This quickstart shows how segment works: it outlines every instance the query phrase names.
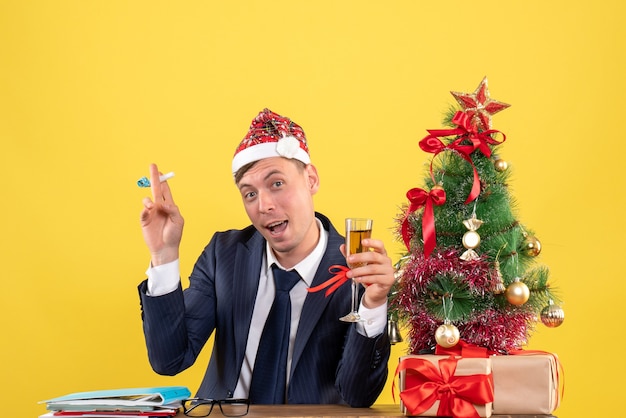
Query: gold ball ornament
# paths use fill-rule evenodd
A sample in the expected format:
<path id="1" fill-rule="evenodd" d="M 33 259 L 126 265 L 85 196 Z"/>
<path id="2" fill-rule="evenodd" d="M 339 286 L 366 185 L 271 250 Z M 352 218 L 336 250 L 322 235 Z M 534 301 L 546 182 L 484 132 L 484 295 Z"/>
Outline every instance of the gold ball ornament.
<path id="1" fill-rule="evenodd" d="M 437 328 L 435 335 L 435 339 L 438 345 L 445 348 L 449 348 L 455 346 L 459 342 L 460 338 L 460 334 L 458 328 L 448 322 L 446 322 Z"/>
<path id="2" fill-rule="evenodd" d="M 563 323 L 564 319 L 564 313 L 563 309 L 559 306 L 554 304 L 551 300 L 550 304 L 541 310 L 540 319 L 544 325 L 550 328 L 555 328 L 559 326 Z"/>
<path id="3" fill-rule="evenodd" d="M 541 251 L 541 242 L 535 237 L 529 235 L 525 237 L 523 252 L 529 256 L 535 257 L 539 255 Z"/>
<path id="4" fill-rule="evenodd" d="M 507 170 L 508 166 L 508 163 L 504 160 L 499 158 L 495 160 L 494 165 L 495 170 L 499 172 L 503 172 Z"/>
<path id="5" fill-rule="evenodd" d="M 505 292 L 505 296 L 509 303 L 518 306 L 522 305 L 528 301 L 530 294 L 529 289 L 526 284 L 521 281 L 520 278 L 515 278 L 514 282 L 513 282 L 507 287 Z"/>

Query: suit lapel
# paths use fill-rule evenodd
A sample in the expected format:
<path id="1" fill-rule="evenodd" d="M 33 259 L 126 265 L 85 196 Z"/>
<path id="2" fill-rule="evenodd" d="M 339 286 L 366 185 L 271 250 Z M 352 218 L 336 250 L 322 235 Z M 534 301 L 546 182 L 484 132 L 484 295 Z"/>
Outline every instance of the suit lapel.
<path id="1" fill-rule="evenodd" d="M 332 299 L 334 295 L 325 296 L 325 291 L 309 293 L 306 298 L 303 307 L 294 347 L 291 368 L 291 372 L 294 370 L 307 343 L 315 326 L 318 322 L 323 312 L 328 304 Z M 312 287 L 316 286 L 331 278 L 333 274 L 329 272 L 329 268 L 333 265 L 338 264 L 345 265 L 345 259 L 339 250 L 339 246 L 345 241 L 332 226 L 328 222 L 329 232 L 329 236 L 327 248 L 324 256 L 317 270 L 311 286 Z"/>
<path id="2" fill-rule="evenodd" d="M 260 234 L 255 233 L 251 239 L 247 242 L 238 244 L 234 260 L 233 279 L 234 283 L 233 310 L 233 321 L 235 342 L 236 358 L 239 365 L 242 363 L 245 353 L 250 325 L 255 301 L 258 289 L 259 282 L 258 278 L 261 267 L 263 252 L 264 240 Z"/>

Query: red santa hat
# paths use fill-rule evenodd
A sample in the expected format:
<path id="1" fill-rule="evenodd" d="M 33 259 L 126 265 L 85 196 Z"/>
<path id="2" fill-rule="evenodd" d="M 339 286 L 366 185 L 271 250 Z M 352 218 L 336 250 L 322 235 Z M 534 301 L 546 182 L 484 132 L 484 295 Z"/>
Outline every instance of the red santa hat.
<path id="1" fill-rule="evenodd" d="M 243 166 L 252 162 L 271 157 L 282 157 L 299 160 L 307 164 L 311 163 L 305 134 L 301 127 L 290 120 L 267 109 L 265 109 L 253 119 L 248 132 L 237 148 L 232 161 L 232 171 L 233 175 Z"/>

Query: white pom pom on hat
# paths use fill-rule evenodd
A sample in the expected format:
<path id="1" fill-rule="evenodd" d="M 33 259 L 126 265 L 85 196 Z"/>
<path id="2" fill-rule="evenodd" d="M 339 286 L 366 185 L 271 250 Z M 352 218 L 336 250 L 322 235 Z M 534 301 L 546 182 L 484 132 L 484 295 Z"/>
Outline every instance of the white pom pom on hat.
<path id="1" fill-rule="evenodd" d="M 232 161 L 232 170 L 233 176 L 242 167 L 252 162 L 271 157 L 282 157 L 299 160 L 306 164 L 310 164 L 310 157 L 305 134 L 301 127 L 289 119 L 277 114 L 266 108 L 253 119 L 248 132 L 237 148 Z"/>

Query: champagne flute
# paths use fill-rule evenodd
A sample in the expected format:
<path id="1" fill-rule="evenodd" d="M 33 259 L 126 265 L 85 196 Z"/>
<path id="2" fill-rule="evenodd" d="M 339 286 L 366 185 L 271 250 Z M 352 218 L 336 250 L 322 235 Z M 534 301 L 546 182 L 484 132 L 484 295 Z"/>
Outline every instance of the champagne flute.
<path id="1" fill-rule="evenodd" d="M 345 245 L 346 257 L 352 254 L 369 251 L 369 248 L 362 245 L 362 240 L 371 237 L 373 220 L 365 218 L 346 218 L 346 230 Z M 359 284 L 356 280 L 352 279 L 352 296 L 351 303 L 352 309 L 350 313 L 340 318 L 341 321 L 348 322 L 359 322 L 363 321 L 358 312 L 359 301 L 358 296 L 358 288 Z M 363 265 L 362 263 L 354 264 L 347 264 L 351 268 L 355 268 Z"/>

